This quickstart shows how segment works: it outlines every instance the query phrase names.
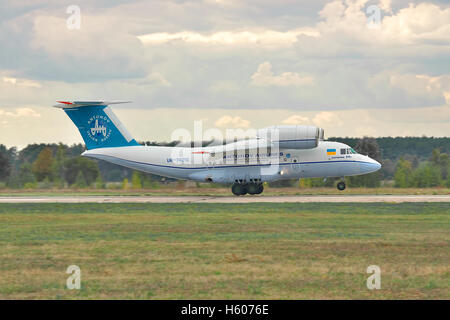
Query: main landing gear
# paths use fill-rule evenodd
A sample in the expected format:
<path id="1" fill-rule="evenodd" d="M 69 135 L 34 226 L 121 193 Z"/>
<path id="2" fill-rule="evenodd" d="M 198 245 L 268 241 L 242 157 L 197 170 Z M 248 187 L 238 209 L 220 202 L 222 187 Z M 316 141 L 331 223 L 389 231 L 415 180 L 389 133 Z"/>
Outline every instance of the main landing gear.
<path id="1" fill-rule="evenodd" d="M 345 190 L 346 186 L 345 182 L 344 181 L 340 181 L 337 185 L 337 189 L 341 191 Z"/>
<path id="2" fill-rule="evenodd" d="M 263 187 L 262 183 L 256 183 L 253 182 L 249 183 L 234 183 L 232 186 L 232 193 L 237 196 L 248 194 L 253 195 L 262 193 L 264 188 Z"/>

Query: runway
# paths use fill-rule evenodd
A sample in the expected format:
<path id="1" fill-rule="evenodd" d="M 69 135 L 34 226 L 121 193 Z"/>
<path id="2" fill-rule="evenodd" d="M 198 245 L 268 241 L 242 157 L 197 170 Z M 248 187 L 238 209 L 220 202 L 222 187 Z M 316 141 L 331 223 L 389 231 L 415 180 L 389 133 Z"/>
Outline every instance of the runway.
<path id="1" fill-rule="evenodd" d="M 345 195 L 341 196 L 327 195 L 319 195 L 315 196 L 305 195 L 299 195 L 295 196 L 243 196 L 239 197 L 233 196 L 134 196 L 24 196 L 0 197 L 0 204 L 3 203 L 312 203 L 316 202 L 325 203 L 378 203 L 382 202 L 391 203 L 418 202 L 450 202 L 450 195 Z"/>

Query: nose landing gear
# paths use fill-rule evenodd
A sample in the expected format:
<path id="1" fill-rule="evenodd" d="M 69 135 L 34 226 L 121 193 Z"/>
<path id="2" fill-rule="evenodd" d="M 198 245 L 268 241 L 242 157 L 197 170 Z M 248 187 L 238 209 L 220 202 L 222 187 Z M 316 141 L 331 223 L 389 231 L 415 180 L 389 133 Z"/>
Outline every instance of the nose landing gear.
<path id="1" fill-rule="evenodd" d="M 341 191 L 345 190 L 346 186 L 345 182 L 344 181 L 340 181 L 337 185 L 337 189 Z"/>
<path id="2" fill-rule="evenodd" d="M 248 194 L 253 195 L 262 193 L 264 188 L 262 183 L 257 183 L 253 182 L 249 183 L 245 183 L 245 184 L 235 182 L 232 186 L 232 193 L 237 196 Z"/>

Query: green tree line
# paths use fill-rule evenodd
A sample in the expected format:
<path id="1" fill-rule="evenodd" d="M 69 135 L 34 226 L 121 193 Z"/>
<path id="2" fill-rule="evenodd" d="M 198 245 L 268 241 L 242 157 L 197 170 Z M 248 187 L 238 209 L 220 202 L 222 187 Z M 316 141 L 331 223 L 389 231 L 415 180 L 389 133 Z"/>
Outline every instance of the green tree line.
<path id="1" fill-rule="evenodd" d="M 79 156 L 85 149 L 83 145 L 79 144 L 68 146 L 61 143 L 59 144 L 32 144 L 18 152 L 16 148 L 7 148 L 3 145 L 0 145 L 0 186 L 16 189 L 25 188 L 84 188 L 93 187 L 101 189 L 106 187 L 106 182 L 122 182 L 126 179 L 132 179 L 133 182 L 131 187 L 135 188 L 150 187 L 154 186 L 154 181 L 160 179 L 158 177 L 134 171 L 102 161 L 93 160 Z"/>
<path id="2" fill-rule="evenodd" d="M 154 175 L 141 173 L 103 161 L 79 157 L 86 148 L 81 144 L 68 145 L 60 144 L 31 144 L 19 151 L 15 147 L 10 148 L 0 145 L 0 186 L 11 188 L 64 188 L 68 187 L 83 188 L 91 187 L 104 188 L 107 183 L 114 182 L 124 188 L 148 188 L 155 187 L 163 178 Z M 383 168 L 379 171 L 368 175 L 350 177 L 346 179 L 349 186 L 358 187 L 378 187 L 385 183 L 401 188 L 412 187 L 450 187 L 448 174 L 450 163 L 448 155 L 450 151 L 450 138 L 410 137 L 403 138 L 399 137 L 371 138 L 365 137 L 360 139 L 350 138 L 330 138 L 329 140 L 340 141 L 351 146 L 360 153 L 368 155 L 381 163 Z M 334 179 L 302 179 L 300 185 L 308 187 L 320 187 L 333 186 Z M 278 181 L 270 184 L 275 187 L 295 185 L 299 181 Z M 150 142 L 145 142 L 144 145 L 157 145 L 174 146 L 175 142 L 166 143 Z"/>

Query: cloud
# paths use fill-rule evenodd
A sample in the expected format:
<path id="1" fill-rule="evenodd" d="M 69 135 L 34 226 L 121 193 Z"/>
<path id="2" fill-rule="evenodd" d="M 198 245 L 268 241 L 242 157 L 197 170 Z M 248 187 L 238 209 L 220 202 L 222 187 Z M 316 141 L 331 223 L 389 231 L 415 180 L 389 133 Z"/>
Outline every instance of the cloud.
<path id="1" fill-rule="evenodd" d="M 268 62 L 264 62 L 258 66 L 257 70 L 251 77 L 253 85 L 266 87 L 267 86 L 282 86 L 280 87 L 289 86 L 309 86 L 314 84 L 314 78 L 310 76 L 301 76 L 300 74 L 291 72 L 285 72 L 278 76 L 274 75 L 272 71 L 272 65 Z"/>
<path id="2" fill-rule="evenodd" d="M 347 40 L 369 44 L 372 46 L 376 44 L 391 45 L 395 46 L 409 44 L 421 44 L 433 41 L 443 41 L 448 43 L 450 40 L 450 8 L 441 8 L 435 4 L 423 2 L 418 4 L 410 3 L 407 8 L 403 8 L 394 13 L 392 10 L 390 1 L 386 0 L 381 0 L 378 4 L 379 8 L 383 10 L 385 14 L 381 22 L 381 26 L 375 29 L 371 29 L 367 27 L 368 17 L 363 8 L 368 5 L 369 0 L 348 1 L 338 0 L 334 0 L 324 6 L 323 10 L 319 13 L 323 21 L 317 24 L 317 30 L 325 39 L 329 35 L 340 35 L 336 37 L 337 41 Z"/>
<path id="3" fill-rule="evenodd" d="M 287 118 L 282 121 L 283 124 L 292 125 L 305 125 L 310 123 L 310 119 L 307 117 L 302 116 L 298 115 L 293 115 Z"/>
<path id="4" fill-rule="evenodd" d="M 424 122 L 434 123 L 432 117 L 424 118 L 427 109 L 450 107 L 450 91 L 446 83 L 450 70 L 450 30 L 449 5 L 446 1 L 397 0 L 324 0 L 318 1 L 222 0 L 218 1 L 138 0 L 113 2 L 102 0 L 98 2 L 80 1 L 82 21 L 80 30 L 67 30 L 67 3 L 43 0 L 38 3 L 0 1 L 0 89 L 2 117 L 17 126 L 28 118 L 26 129 L 35 126 L 31 140 L 43 136 L 42 132 L 48 128 L 48 139 L 53 139 L 53 109 L 43 112 L 58 99 L 125 99 L 134 101 L 134 107 L 142 112 L 165 108 L 165 113 L 151 113 L 161 130 L 165 130 L 160 123 L 167 117 L 166 128 L 179 116 L 179 125 L 190 120 L 186 114 L 193 108 L 203 109 L 195 114 L 216 120 L 225 115 L 234 118 L 239 110 L 250 110 L 239 115 L 243 119 L 251 119 L 252 126 L 261 123 L 265 126 L 283 122 L 302 123 L 304 117 L 327 126 L 328 132 L 353 135 L 371 127 L 384 134 L 441 134 L 448 131 L 448 118 L 439 113 L 439 127 L 428 128 Z M 383 10 L 380 28 L 372 30 L 367 27 L 367 7 L 375 3 Z M 26 106 L 39 111 L 42 117 L 14 118 L 4 114 Z M 149 130 L 148 121 L 138 111 L 130 123 L 141 123 L 143 133 Z M 1 140 L 12 144 L 17 136 L 4 129 L 0 135 Z M 391 124 L 388 116 L 381 121 L 375 120 L 385 114 L 391 115 L 398 108 L 397 119 L 404 119 Z M 316 116 L 322 112 L 333 112 L 339 119 L 324 115 Z M 255 119 L 257 113 L 265 115 L 266 119 Z M 350 128 L 336 123 L 353 123 Z M 75 127 L 72 135 L 79 137 Z M 213 109 L 221 110 L 211 115 Z"/>
<path id="5" fill-rule="evenodd" d="M 250 126 L 250 121 L 240 118 L 242 117 L 236 116 L 232 116 L 226 115 L 221 117 L 214 123 L 216 127 L 223 128 L 249 128 Z"/>
<path id="6" fill-rule="evenodd" d="M 165 87 L 169 87 L 173 86 L 171 84 L 161 73 L 157 72 L 154 72 L 150 74 L 145 78 L 141 80 L 137 80 L 139 85 L 150 86 L 154 86 L 159 87 L 157 86 Z"/>
<path id="7" fill-rule="evenodd" d="M 392 5 L 391 0 L 380 0 L 379 5 L 380 9 L 388 13 L 391 13 L 392 15 Z"/>
<path id="8" fill-rule="evenodd" d="M 35 81 L 26 79 L 21 79 L 10 77 L 3 77 L 3 82 L 7 84 L 10 84 L 15 86 L 24 87 L 28 87 L 41 88 L 41 84 Z"/>
<path id="9" fill-rule="evenodd" d="M 81 28 L 72 30 L 67 27 L 67 15 L 64 10 L 59 11 L 39 11 L 27 18 L 32 21 L 32 26 L 29 32 L 30 39 L 28 45 L 30 50 L 39 54 L 35 59 L 40 59 L 40 63 L 27 66 L 31 73 L 40 75 L 52 80 L 63 80 L 68 82 L 89 81 L 96 81 L 108 79 L 144 77 L 149 73 L 148 56 L 144 54 L 142 45 L 135 35 L 130 32 L 131 25 L 124 17 L 107 10 L 101 14 L 94 11 L 92 13 L 81 6 Z"/>
<path id="10" fill-rule="evenodd" d="M 327 126 L 330 125 L 341 126 L 343 123 L 340 117 L 337 113 L 333 112 L 325 111 L 319 112 L 321 113 L 316 114 L 312 120 L 312 121 L 316 126 L 321 127 Z"/>
<path id="11" fill-rule="evenodd" d="M 199 45 L 234 46 L 256 45 L 264 47 L 287 47 L 297 42 L 299 36 L 319 37 L 318 31 L 310 28 L 304 28 L 285 31 L 266 30 L 252 31 L 223 31 L 206 34 L 190 31 L 184 31 L 172 33 L 163 32 L 146 34 L 137 37 L 143 44 L 150 45 L 159 45 L 167 43 L 181 43 Z"/>
<path id="12" fill-rule="evenodd" d="M 398 43 L 410 44 L 434 41 L 443 41 L 448 43 L 450 40 L 450 8 L 441 8 L 435 4 L 427 3 L 421 3 L 417 5 L 410 3 L 408 7 L 399 10 L 397 14 L 385 17 L 382 22 L 381 32 L 379 36 L 382 40 L 394 41 Z"/>
<path id="13" fill-rule="evenodd" d="M 17 108 L 13 111 L 8 111 L 0 110 L 0 116 L 3 117 L 19 118 L 30 117 L 41 117 L 41 115 L 33 109 L 25 107 L 26 108 Z"/>
<path id="14" fill-rule="evenodd" d="M 393 74 L 390 78 L 390 82 L 392 86 L 401 88 L 402 89 L 412 96 L 430 97 L 431 98 L 441 97 L 450 106 L 450 75 L 445 75 L 433 77 L 428 75 L 423 74 L 419 75 L 413 74 Z"/>

